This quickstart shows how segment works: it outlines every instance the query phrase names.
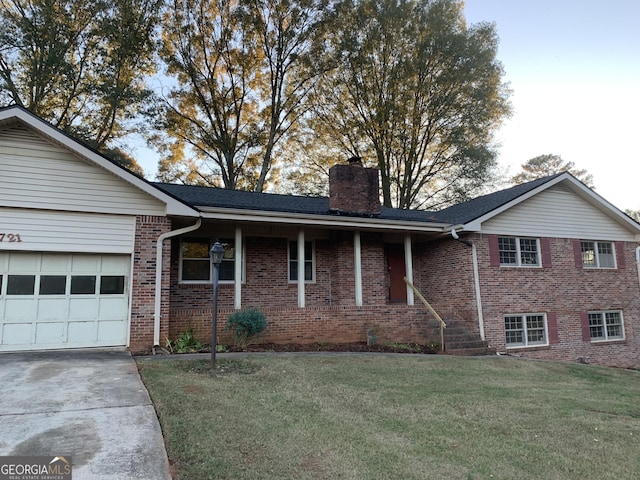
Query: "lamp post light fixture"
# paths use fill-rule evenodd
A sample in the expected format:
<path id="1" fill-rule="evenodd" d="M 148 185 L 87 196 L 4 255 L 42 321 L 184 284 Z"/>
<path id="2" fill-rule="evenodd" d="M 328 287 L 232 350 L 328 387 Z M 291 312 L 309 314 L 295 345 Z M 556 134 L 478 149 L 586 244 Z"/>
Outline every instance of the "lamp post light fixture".
<path id="1" fill-rule="evenodd" d="M 217 319 L 218 307 L 217 309 L 218 295 L 219 267 L 226 249 L 217 240 L 211 248 L 209 253 L 211 262 L 213 266 L 213 296 L 212 319 L 211 351 L 211 365 L 215 370 L 216 362 L 217 338 Z"/>

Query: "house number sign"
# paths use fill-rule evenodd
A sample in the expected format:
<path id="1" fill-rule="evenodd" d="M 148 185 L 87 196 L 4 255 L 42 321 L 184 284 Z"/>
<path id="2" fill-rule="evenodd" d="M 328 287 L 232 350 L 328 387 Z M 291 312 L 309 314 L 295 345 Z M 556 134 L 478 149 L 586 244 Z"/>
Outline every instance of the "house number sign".
<path id="1" fill-rule="evenodd" d="M 21 235 L 18 233 L 4 233 L 0 232 L 0 242 L 22 242 Z"/>

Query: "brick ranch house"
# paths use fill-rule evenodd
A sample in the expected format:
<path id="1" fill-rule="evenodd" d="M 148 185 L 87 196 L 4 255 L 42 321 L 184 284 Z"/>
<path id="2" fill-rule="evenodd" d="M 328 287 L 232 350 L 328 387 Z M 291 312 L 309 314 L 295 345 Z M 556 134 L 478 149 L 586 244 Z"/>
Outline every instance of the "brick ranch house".
<path id="1" fill-rule="evenodd" d="M 330 198 L 311 198 L 146 182 L 20 107 L 0 109 L 0 351 L 123 346 L 134 352 L 148 352 L 190 328 L 206 343 L 211 331 L 212 281 L 208 250 L 217 238 L 227 248 L 220 269 L 219 308 L 219 342 L 231 342 L 223 329 L 225 318 L 236 310 L 256 305 L 267 315 L 268 327 L 262 342 L 364 342 L 367 328 L 377 327 L 380 341 L 425 343 L 439 340 L 438 323 L 403 279 L 407 277 L 447 323 L 445 342 L 449 350 L 460 348 L 453 332 L 463 331 L 491 350 L 530 357 L 628 367 L 640 367 L 640 225 L 565 172 L 491 194 L 436 212 L 412 211 L 380 207 L 377 171 L 357 164 L 336 165 L 330 170 Z"/>

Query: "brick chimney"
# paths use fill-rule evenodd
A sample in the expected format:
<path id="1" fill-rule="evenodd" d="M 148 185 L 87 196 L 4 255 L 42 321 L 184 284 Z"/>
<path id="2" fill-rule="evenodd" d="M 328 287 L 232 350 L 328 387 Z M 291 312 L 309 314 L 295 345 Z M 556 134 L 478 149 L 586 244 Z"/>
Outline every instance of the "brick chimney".
<path id="1" fill-rule="evenodd" d="M 379 195 L 379 170 L 371 168 L 364 168 L 359 157 L 349 158 L 349 165 L 337 164 L 329 169 L 329 207 L 332 212 L 359 215 L 380 215 L 381 207 Z"/>

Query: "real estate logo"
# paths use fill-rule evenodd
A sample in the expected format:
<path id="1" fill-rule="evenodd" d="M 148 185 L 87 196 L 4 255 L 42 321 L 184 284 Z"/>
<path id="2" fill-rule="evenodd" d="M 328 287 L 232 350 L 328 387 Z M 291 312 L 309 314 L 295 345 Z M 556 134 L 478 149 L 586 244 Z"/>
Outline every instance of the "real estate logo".
<path id="1" fill-rule="evenodd" d="M 70 456 L 6 456 L 0 458 L 0 480 L 72 480 L 72 465 Z"/>

